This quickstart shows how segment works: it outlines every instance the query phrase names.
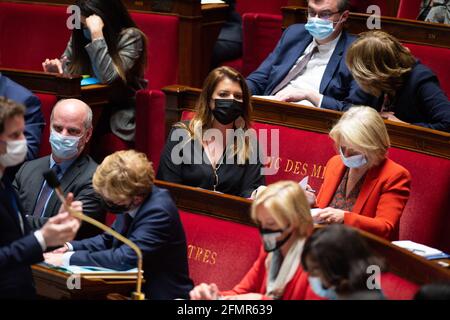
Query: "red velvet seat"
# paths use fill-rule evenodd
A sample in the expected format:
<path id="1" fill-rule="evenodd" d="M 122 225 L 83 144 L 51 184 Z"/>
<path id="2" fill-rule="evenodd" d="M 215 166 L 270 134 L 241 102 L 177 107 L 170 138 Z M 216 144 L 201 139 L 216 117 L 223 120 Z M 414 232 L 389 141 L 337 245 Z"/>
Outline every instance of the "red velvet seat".
<path id="1" fill-rule="evenodd" d="M 238 0 L 236 4 L 236 10 L 242 17 L 243 54 L 242 57 L 231 61 L 225 61 L 222 65 L 230 66 L 241 72 L 244 76 L 248 76 L 253 71 L 254 71 L 273 49 L 281 36 L 282 18 L 280 8 L 287 5 L 287 0 L 267 0 L 263 1 L 247 0 Z"/>
<path id="2" fill-rule="evenodd" d="M 448 98 L 450 95 L 450 49 L 446 48 L 437 47 L 422 45 L 407 43 L 403 43 L 403 45 L 410 49 L 411 53 L 421 61 L 425 65 L 429 67 L 437 76 L 439 80 L 440 84 L 442 88 L 446 93 Z"/>
<path id="3" fill-rule="evenodd" d="M 0 47 L 0 66 L 4 67 L 42 71 L 42 62 L 47 58 L 58 58 L 63 53 L 70 35 L 70 31 L 66 26 L 66 21 L 69 16 L 66 12 L 66 6 L 57 6 L 37 4 L 26 4 L 6 2 L 0 2 Z"/>
<path id="4" fill-rule="evenodd" d="M 256 228 L 249 226 L 208 216 L 182 211 L 180 209 L 180 215 L 187 238 L 188 250 L 188 256 L 190 276 L 196 285 L 202 282 L 209 283 L 216 283 L 221 290 L 228 290 L 237 285 L 253 264 L 258 255 L 261 244 L 260 236 Z"/>
<path id="5" fill-rule="evenodd" d="M 39 93 L 34 94 L 40 99 L 41 103 L 41 110 L 43 114 L 46 125 L 44 127 L 43 132 L 41 138 L 41 143 L 38 157 L 42 157 L 51 153 L 51 147 L 49 142 L 50 128 L 50 118 L 53 107 L 57 103 L 57 98 L 55 95 Z"/>
<path id="6" fill-rule="evenodd" d="M 409 19 L 416 20 L 419 14 L 420 10 L 420 6 L 422 2 L 422 0 L 400 0 L 397 15 L 398 18 Z"/>

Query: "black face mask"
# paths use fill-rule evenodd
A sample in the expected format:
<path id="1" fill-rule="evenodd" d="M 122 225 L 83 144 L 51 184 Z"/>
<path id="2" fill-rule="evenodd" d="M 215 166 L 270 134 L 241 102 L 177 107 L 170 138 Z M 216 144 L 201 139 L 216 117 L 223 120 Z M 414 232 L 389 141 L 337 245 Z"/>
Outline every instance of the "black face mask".
<path id="1" fill-rule="evenodd" d="M 103 206 L 107 212 L 109 212 L 113 214 L 122 214 L 131 210 L 131 205 L 119 205 L 112 203 L 108 201 L 103 200 Z"/>
<path id="2" fill-rule="evenodd" d="M 230 124 L 235 121 L 238 117 L 242 115 L 243 111 L 242 112 L 243 103 L 233 99 L 215 99 L 215 107 L 213 111 L 212 111 L 215 118 L 220 123 L 224 125 Z"/>
<path id="3" fill-rule="evenodd" d="M 271 252 L 276 250 L 280 248 L 282 245 L 286 243 L 292 234 L 292 232 L 283 239 L 280 241 L 276 241 L 276 237 L 277 238 L 284 233 L 284 229 L 274 230 L 259 228 L 259 231 L 261 235 L 263 242 L 264 246 L 264 250 L 267 252 Z"/>

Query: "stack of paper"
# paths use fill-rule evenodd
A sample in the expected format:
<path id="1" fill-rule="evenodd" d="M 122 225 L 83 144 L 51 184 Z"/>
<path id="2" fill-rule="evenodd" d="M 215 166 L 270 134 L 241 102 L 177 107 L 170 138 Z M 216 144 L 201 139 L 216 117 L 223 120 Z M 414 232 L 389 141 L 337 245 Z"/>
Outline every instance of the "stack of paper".
<path id="1" fill-rule="evenodd" d="M 88 279 L 96 278 L 107 279 L 137 279 L 137 268 L 129 269 L 131 270 L 122 271 L 105 268 L 92 266 L 76 266 L 58 267 L 45 263 L 41 263 L 41 265 L 63 272 L 72 274 L 76 274 Z"/>
<path id="2" fill-rule="evenodd" d="M 225 3 L 224 1 L 220 0 L 201 0 L 201 4 L 221 4 Z"/>
<path id="3" fill-rule="evenodd" d="M 442 259 L 449 258 L 450 256 L 450 255 L 447 254 L 437 249 L 429 247 L 425 245 L 413 242 L 414 241 L 405 240 L 401 240 L 403 241 L 393 241 L 392 243 L 398 246 L 408 250 L 429 260 L 436 259 Z"/>

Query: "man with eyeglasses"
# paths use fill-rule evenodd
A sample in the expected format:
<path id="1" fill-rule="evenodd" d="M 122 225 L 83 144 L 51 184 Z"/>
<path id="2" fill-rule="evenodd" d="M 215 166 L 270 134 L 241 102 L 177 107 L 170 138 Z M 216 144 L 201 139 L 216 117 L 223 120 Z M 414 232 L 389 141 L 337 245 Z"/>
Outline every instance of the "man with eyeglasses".
<path id="1" fill-rule="evenodd" d="M 344 111 L 352 105 L 364 105 L 375 106 L 376 98 L 363 92 L 352 77 L 345 63 L 345 56 L 347 49 L 356 38 L 348 34 L 344 29 L 344 24 L 349 16 L 348 5 L 348 0 L 309 0 L 307 14 L 308 22 L 304 24 L 295 24 L 286 29 L 276 47 L 256 71 L 248 76 L 247 82 L 253 95 L 271 96 L 272 99 L 329 109 Z"/>

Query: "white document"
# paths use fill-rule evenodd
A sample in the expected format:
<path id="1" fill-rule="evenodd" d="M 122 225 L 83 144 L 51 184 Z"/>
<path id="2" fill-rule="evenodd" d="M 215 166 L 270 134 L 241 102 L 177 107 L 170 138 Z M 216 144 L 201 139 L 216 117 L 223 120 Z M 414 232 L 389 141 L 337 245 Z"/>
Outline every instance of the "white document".
<path id="1" fill-rule="evenodd" d="M 224 1 L 220 0 L 201 0 L 201 4 L 221 4 L 225 3 Z"/>
<path id="2" fill-rule="evenodd" d="M 323 222 L 317 217 L 317 216 L 320 211 L 322 211 L 322 209 L 318 208 L 313 208 L 309 211 L 311 211 L 311 215 L 313 219 L 313 222 L 319 224 Z"/>
<path id="3" fill-rule="evenodd" d="M 299 185 L 302 189 L 306 190 L 306 186 L 308 185 L 309 176 L 305 176 L 299 183 Z"/>
<path id="4" fill-rule="evenodd" d="M 427 258 L 444 254 L 443 252 L 437 249 L 431 247 L 411 241 L 407 240 L 404 240 L 400 241 L 393 241 L 392 243 L 398 246 L 408 250 L 414 253 L 423 257 Z"/>

